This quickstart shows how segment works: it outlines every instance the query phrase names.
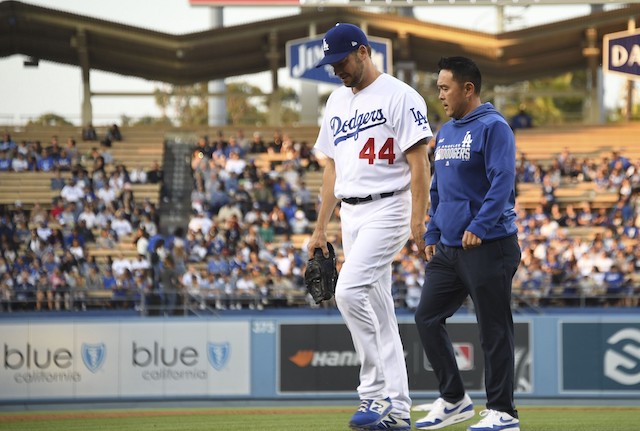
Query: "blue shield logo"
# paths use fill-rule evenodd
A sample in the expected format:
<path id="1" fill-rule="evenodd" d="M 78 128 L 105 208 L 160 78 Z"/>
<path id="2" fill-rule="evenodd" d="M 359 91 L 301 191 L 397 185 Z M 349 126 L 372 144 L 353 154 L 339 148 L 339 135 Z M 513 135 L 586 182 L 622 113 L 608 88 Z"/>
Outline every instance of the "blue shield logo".
<path id="1" fill-rule="evenodd" d="M 214 369 L 219 371 L 224 368 L 229 358 L 230 352 L 230 345 L 229 341 L 224 343 L 207 343 L 207 350 L 208 358 L 209 362 Z"/>
<path id="2" fill-rule="evenodd" d="M 87 369 L 93 373 L 95 373 L 101 368 L 104 363 L 106 356 L 106 347 L 104 343 L 94 344 L 83 343 L 81 347 L 81 353 L 82 359 Z"/>

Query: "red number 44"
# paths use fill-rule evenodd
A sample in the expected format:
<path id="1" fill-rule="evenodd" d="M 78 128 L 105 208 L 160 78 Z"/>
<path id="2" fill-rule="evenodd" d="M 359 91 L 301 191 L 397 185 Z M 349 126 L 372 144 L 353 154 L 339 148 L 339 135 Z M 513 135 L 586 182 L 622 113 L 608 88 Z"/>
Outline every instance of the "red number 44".
<path id="1" fill-rule="evenodd" d="M 393 164 L 395 159 L 394 146 L 394 142 L 393 138 L 388 138 L 380 149 L 377 154 L 377 158 L 382 159 L 386 159 L 388 162 L 388 164 Z M 368 164 L 373 164 L 375 160 L 376 156 L 374 138 L 369 138 L 360 151 L 359 158 L 368 160 Z"/>

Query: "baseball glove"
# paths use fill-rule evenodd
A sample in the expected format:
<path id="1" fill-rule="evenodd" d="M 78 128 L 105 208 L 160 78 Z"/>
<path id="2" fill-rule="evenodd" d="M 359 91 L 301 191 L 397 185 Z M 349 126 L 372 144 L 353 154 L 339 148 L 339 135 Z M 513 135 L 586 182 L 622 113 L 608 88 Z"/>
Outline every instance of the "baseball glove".
<path id="1" fill-rule="evenodd" d="M 336 264 L 336 257 L 334 249 L 331 243 L 327 243 L 329 253 L 329 257 L 325 257 L 320 247 L 315 249 L 313 257 L 308 260 L 306 270 L 304 276 L 306 288 L 309 293 L 317 304 L 330 299 L 334 296 L 338 275 Z"/>

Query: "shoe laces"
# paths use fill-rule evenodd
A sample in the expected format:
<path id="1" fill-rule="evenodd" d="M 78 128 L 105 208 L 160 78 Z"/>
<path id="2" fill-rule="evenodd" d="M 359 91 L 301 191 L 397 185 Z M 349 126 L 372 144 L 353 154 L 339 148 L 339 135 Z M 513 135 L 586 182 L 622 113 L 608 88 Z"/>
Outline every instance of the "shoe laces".
<path id="1" fill-rule="evenodd" d="M 369 400 L 362 400 L 358 408 L 358 411 L 361 412 L 367 412 L 370 406 L 371 401 Z"/>
<path id="2" fill-rule="evenodd" d="M 438 409 L 443 409 L 445 406 L 445 400 L 442 398 L 440 397 L 436 399 L 432 405 L 431 411 L 434 411 Z"/>
<path id="3" fill-rule="evenodd" d="M 433 421 L 436 417 L 437 419 L 444 409 L 445 405 L 445 402 L 443 398 L 439 397 L 433 403 L 430 410 L 425 419 L 428 421 Z"/>
<path id="4" fill-rule="evenodd" d="M 477 424 L 480 425 L 487 425 L 491 424 L 495 422 L 500 418 L 501 412 L 495 410 L 485 409 L 486 410 L 482 410 L 479 414 L 479 415 L 484 418 Z"/>

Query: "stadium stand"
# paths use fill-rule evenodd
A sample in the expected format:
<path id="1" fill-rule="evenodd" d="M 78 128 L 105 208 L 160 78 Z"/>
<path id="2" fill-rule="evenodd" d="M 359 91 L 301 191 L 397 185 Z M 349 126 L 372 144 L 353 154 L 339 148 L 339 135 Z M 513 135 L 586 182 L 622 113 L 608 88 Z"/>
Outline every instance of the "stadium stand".
<path id="1" fill-rule="evenodd" d="M 217 129 L 165 130 L 143 127 L 121 127 L 122 140 L 104 141 L 109 128 L 96 128 L 97 140 L 70 142 L 81 133 L 76 127 L 30 127 L 7 134 L 0 144 L 0 152 L 11 157 L 22 151 L 33 157 L 27 171 L 0 170 L 0 212 L 3 218 L 0 270 L 1 305 L 4 311 L 25 309 L 126 308 L 146 313 L 205 313 L 223 309 L 314 306 L 307 300 L 301 281 L 306 255 L 304 245 L 312 228 L 321 180 L 321 161 L 308 151 L 318 129 L 313 127 L 278 130 L 222 128 Z M 516 139 L 519 154 L 517 203 L 520 214 L 523 261 L 514 286 L 514 305 L 521 310 L 546 306 L 614 306 L 637 307 L 640 290 L 640 248 L 637 241 L 640 219 L 640 150 L 635 142 L 640 126 L 632 124 L 613 126 L 517 130 Z M 180 133 L 196 136 L 192 162 L 195 189 L 191 199 L 193 213 L 188 226 L 169 236 L 159 235 L 157 209 L 162 199 L 162 183 L 147 181 L 154 164 L 162 163 L 164 136 Z M 413 309 L 419 295 L 424 266 L 413 257 L 410 241 L 394 266 L 394 291 L 397 307 Z M 38 160 L 64 149 L 73 154 L 72 163 L 62 162 L 61 170 L 37 171 Z M 72 183 L 87 183 L 86 195 L 73 204 L 74 194 L 61 189 Z M 104 182 L 114 183 L 114 204 L 107 203 L 99 190 Z M 180 295 L 172 304 L 179 311 L 162 308 L 168 294 L 157 293 L 174 289 Z M 339 210 L 330 227 L 333 241 L 340 246 Z M 99 219 L 89 227 L 81 215 L 84 206 Z M 230 156 L 229 141 L 238 141 L 240 157 Z M 104 176 L 94 174 L 100 170 L 97 159 L 104 159 Z M 243 169 L 231 174 L 230 159 Z M 90 272 L 98 273 L 98 280 L 91 281 Z"/>

